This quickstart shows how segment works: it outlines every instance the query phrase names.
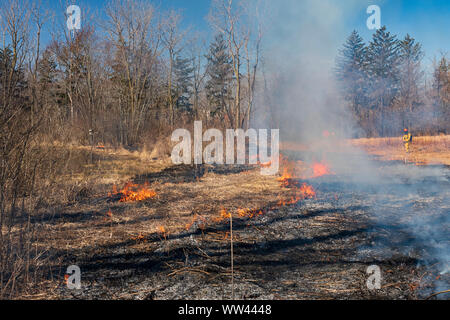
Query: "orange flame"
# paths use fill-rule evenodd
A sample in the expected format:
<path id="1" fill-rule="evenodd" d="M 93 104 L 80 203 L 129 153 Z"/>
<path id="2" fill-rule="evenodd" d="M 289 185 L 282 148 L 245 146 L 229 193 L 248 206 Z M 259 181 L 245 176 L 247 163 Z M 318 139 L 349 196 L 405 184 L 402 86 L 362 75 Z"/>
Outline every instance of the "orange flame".
<path id="1" fill-rule="evenodd" d="M 112 193 L 107 194 L 110 196 L 113 195 L 121 194 L 121 199 L 118 201 L 122 203 L 127 202 L 136 202 L 145 200 L 156 197 L 158 195 L 155 191 L 148 188 L 148 183 L 146 183 L 142 186 L 128 182 L 123 189 L 117 192 L 117 188 L 114 184 Z"/>
<path id="2" fill-rule="evenodd" d="M 316 197 L 316 193 L 313 187 L 305 183 L 299 188 L 297 193 L 304 199 L 309 199 L 314 198 Z"/>
<path id="3" fill-rule="evenodd" d="M 298 203 L 303 200 L 308 199 L 316 198 L 316 192 L 312 186 L 308 185 L 304 182 L 300 187 L 296 187 L 294 196 L 292 196 L 290 200 L 285 200 L 281 199 L 278 203 L 278 206 L 282 207 L 285 206 L 294 205 Z"/>
<path id="4" fill-rule="evenodd" d="M 292 175 L 289 170 L 288 168 L 284 168 L 283 170 L 283 174 L 279 179 L 278 177 L 278 181 L 282 182 L 286 180 L 292 179 Z"/>
<path id="5" fill-rule="evenodd" d="M 131 237 L 131 239 L 137 242 L 144 241 L 142 242 L 146 242 L 145 236 L 141 233 L 140 232 L 137 236 L 133 237 Z"/>
<path id="6" fill-rule="evenodd" d="M 243 209 L 237 209 L 236 214 L 241 218 L 247 218 L 252 219 L 256 217 L 261 216 L 264 214 L 264 210 L 260 209 L 252 209 L 247 208 Z M 213 222 L 220 223 L 230 219 L 232 215 L 232 213 L 224 209 L 221 209 L 219 217 L 215 218 Z"/>
<path id="7" fill-rule="evenodd" d="M 251 209 L 247 208 L 245 209 L 238 209 L 237 211 L 238 215 L 242 218 L 249 218 L 251 219 L 258 216 L 262 216 L 264 214 L 263 210 L 257 209 Z"/>
<path id="8" fill-rule="evenodd" d="M 110 208 L 108 212 L 107 211 L 105 218 L 104 216 L 104 221 L 108 221 L 108 220 L 113 218 L 113 214 Z"/>
<path id="9" fill-rule="evenodd" d="M 231 213 L 228 212 L 224 209 L 223 208 L 220 212 L 220 219 L 224 220 L 232 218 L 231 217 Z"/>
<path id="10" fill-rule="evenodd" d="M 206 226 L 207 222 L 205 218 L 196 214 L 195 214 L 191 222 L 185 226 L 187 232 L 188 231 L 189 231 L 196 222 L 201 221 L 201 224 L 199 225 L 200 229 L 204 229 Z"/>
<path id="11" fill-rule="evenodd" d="M 285 167 L 283 170 L 283 174 L 278 180 L 281 184 L 281 186 L 286 187 L 290 186 L 290 181 L 292 178 L 293 177 L 289 169 Z"/>
<path id="12" fill-rule="evenodd" d="M 159 229 L 159 233 L 162 234 L 163 237 L 166 241 L 167 239 L 167 237 L 168 233 L 165 228 L 164 226 L 161 226 L 157 229 Z"/>
<path id="13" fill-rule="evenodd" d="M 316 178 L 321 177 L 327 175 L 331 175 L 333 174 L 330 169 L 328 165 L 324 162 L 320 163 L 314 163 L 312 167 L 313 173 L 313 177 L 311 178 Z"/>
<path id="14" fill-rule="evenodd" d="M 272 161 L 270 161 L 266 163 L 260 163 L 261 168 L 270 168 L 272 165 Z"/>

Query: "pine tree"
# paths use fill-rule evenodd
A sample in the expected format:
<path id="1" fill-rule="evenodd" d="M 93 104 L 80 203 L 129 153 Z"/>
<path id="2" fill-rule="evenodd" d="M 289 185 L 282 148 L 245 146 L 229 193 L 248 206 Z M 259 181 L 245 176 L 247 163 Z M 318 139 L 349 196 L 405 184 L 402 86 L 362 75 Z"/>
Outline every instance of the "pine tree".
<path id="1" fill-rule="evenodd" d="M 433 77 L 433 92 L 434 90 L 433 98 L 437 113 L 440 115 L 441 124 L 440 125 L 444 130 L 450 131 L 450 64 L 446 57 L 442 57 L 435 69 Z"/>
<path id="2" fill-rule="evenodd" d="M 370 84 L 370 89 L 369 96 L 372 102 L 371 105 L 375 112 L 377 119 L 374 119 L 376 124 L 376 133 L 382 136 L 388 134 L 386 126 L 386 115 L 396 95 L 399 86 L 400 74 L 399 76 L 400 59 L 399 42 L 395 36 L 386 31 L 386 27 L 384 26 L 376 31 L 371 42 L 368 47 L 367 56 L 367 73 Z"/>
<path id="3" fill-rule="evenodd" d="M 41 101 L 45 104 L 53 104 L 61 108 L 61 113 L 64 113 L 64 109 L 60 107 L 65 104 L 65 94 L 64 90 L 61 86 L 60 78 L 58 76 L 59 74 L 58 65 L 55 57 L 48 47 L 43 53 L 38 66 L 38 94 Z"/>
<path id="4" fill-rule="evenodd" d="M 359 124 L 362 125 L 365 117 L 365 113 L 366 79 L 365 73 L 367 49 L 362 38 L 360 36 L 357 31 L 353 31 L 344 44 L 336 60 L 336 76 L 340 84 L 340 88 L 346 101 L 347 101 L 352 112 Z"/>
<path id="5" fill-rule="evenodd" d="M 192 94 L 193 80 L 193 74 L 194 70 L 191 59 L 184 59 L 178 56 L 177 56 L 174 63 L 174 70 L 175 96 L 176 106 L 178 110 L 188 112 L 192 111 L 190 100 Z"/>
<path id="6" fill-rule="evenodd" d="M 400 42 L 399 50 L 400 58 L 400 87 L 397 101 L 398 100 L 403 116 L 403 127 L 411 127 L 413 124 L 413 117 L 415 109 L 422 103 L 419 91 L 421 78 L 422 80 L 423 73 L 421 69 L 421 61 L 424 56 L 421 45 L 407 34 L 404 40 Z"/>
<path id="7" fill-rule="evenodd" d="M 53 84 L 57 81 L 57 64 L 50 50 L 45 50 L 42 55 L 41 59 L 39 61 L 38 72 L 39 82 L 44 90 Z"/>
<path id="8" fill-rule="evenodd" d="M 25 91 L 27 87 L 24 70 L 16 67 L 12 71 L 13 65 L 13 53 L 10 47 L 3 48 L 5 49 L 0 49 L 0 107 L 3 107 L 5 109 L 12 106 L 12 100 L 23 103 L 26 99 L 25 95 Z"/>
<path id="9" fill-rule="evenodd" d="M 348 38 L 342 48 L 339 52 L 340 54 L 337 59 L 337 64 L 336 73 L 339 80 L 345 80 L 349 79 L 352 80 L 355 78 L 359 78 L 363 77 L 364 68 L 366 64 L 366 59 L 367 49 L 362 39 L 355 29 Z"/>
<path id="10" fill-rule="evenodd" d="M 207 72 L 208 78 L 205 89 L 206 89 L 206 94 L 212 110 L 210 114 L 215 115 L 220 112 L 227 112 L 230 122 L 233 123 L 233 119 L 231 119 L 231 112 L 229 112 L 228 106 L 232 98 L 231 96 L 232 92 L 232 70 L 231 59 L 228 53 L 228 49 L 223 35 L 220 34 L 215 37 L 214 42 L 210 45 L 210 49 L 207 58 L 208 62 L 207 67 Z"/>

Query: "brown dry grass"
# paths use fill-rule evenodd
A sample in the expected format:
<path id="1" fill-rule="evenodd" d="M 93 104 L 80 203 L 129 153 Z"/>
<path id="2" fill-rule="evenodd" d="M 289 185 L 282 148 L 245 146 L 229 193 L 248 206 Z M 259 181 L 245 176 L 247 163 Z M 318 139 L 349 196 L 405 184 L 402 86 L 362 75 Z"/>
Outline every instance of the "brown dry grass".
<path id="1" fill-rule="evenodd" d="M 62 275 L 54 275 L 53 279 L 42 283 L 42 287 L 34 293 L 21 298 L 28 299 L 58 299 L 55 289 L 61 286 L 63 274 L 69 260 L 85 255 L 89 252 L 95 251 L 129 242 L 129 250 L 151 252 L 156 249 L 145 240 L 150 237 L 159 236 L 162 242 L 169 235 L 186 231 L 186 227 L 196 220 L 198 224 L 192 228 L 211 228 L 227 221 L 217 222 L 222 209 L 236 214 L 239 209 L 266 209 L 277 205 L 280 199 L 290 199 L 292 191 L 281 187 L 277 177 L 260 175 L 260 167 L 249 168 L 245 170 L 230 170 L 226 167 L 215 171 L 210 167 L 198 178 L 193 178 L 193 166 L 173 166 L 169 159 L 158 160 L 150 159 L 147 153 L 108 149 L 102 150 L 96 149 L 93 163 L 72 165 L 70 170 L 60 177 L 61 191 L 61 202 L 67 201 L 60 211 L 54 214 L 45 222 L 38 246 L 49 253 L 57 253 L 58 258 L 52 259 L 52 264 L 49 268 L 61 270 Z M 129 180 L 140 184 L 150 180 L 150 188 L 157 192 L 157 197 L 143 202 L 121 203 L 108 195 L 115 184 L 119 189 Z M 90 152 L 90 148 L 78 148 L 71 146 L 73 152 Z M 219 233 L 217 237 L 218 241 L 225 241 L 228 235 Z M 69 197 L 66 193 L 78 192 L 76 196 Z M 87 188 L 88 192 L 80 193 L 81 187 Z M 204 235 L 209 239 L 214 233 Z M 74 157 L 74 161 L 80 161 L 78 157 Z M 108 215 L 109 210 L 113 215 Z"/>
<path id="2" fill-rule="evenodd" d="M 130 252 L 152 253 L 160 246 L 148 240 L 157 236 L 163 243 L 168 236 L 181 233 L 194 221 L 199 222 L 193 228 L 208 229 L 203 236 L 209 241 L 227 241 L 229 235 L 214 228 L 227 221 L 217 222 L 222 209 L 236 214 L 239 209 L 270 209 L 277 205 L 280 199 L 290 200 L 293 191 L 282 187 L 276 177 L 265 176 L 261 175 L 258 166 L 241 171 L 228 168 L 217 170 L 209 167 L 205 173 L 195 179 L 192 166 L 173 166 L 169 158 L 155 159 L 146 152 L 132 152 L 127 150 L 99 149 L 94 150 L 94 162 L 86 161 L 86 154 L 90 153 L 90 148 L 69 146 L 73 153 L 72 162 L 58 180 L 61 186 L 60 202 L 65 203 L 58 212 L 49 213 L 43 218 L 42 229 L 37 246 L 54 257 L 48 267 L 53 272 L 53 276 L 40 284 L 40 288 L 34 293 L 19 298 L 28 299 L 55 299 L 59 298 L 57 289 L 63 285 L 65 268 L 70 264 L 85 259 L 88 255 L 104 253 L 105 248 L 113 248 L 125 244 Z M 443 137 L 419 137 L 414 140 L 411 157 L 417 162 L 423 161 L 450 164 L 449 151 L 450 136 Z M 404 154 L 400 138 L 390 139 L 362 139 L 339 143 L 350 144 L 360 147 L 387 160 L 403 160 Z M 121 203 L 108 195 L 114 185 L 121 187 L 128 181 L 139 183 L 150 182 L 150 188 L 157 192 L 157 198 L 135 203 Z M 238 232 L 234 237 L 235 241 L 240 241 L 240 236 Z M 287 149 L 297 147 L 294 145 L 283 148 Z"/>
<path id="3" fill-rule="evenodd" d="M 210 167 L 198 178 L 194 178 L 193 172 L 194 168 L 189 166 L 173 166 L 169 158 L 156 159 L 147 152 L 108 149 L 94 150 L 94 162 L 86 161 L 90 148 L 69 146 L 73 153 L 71 163 L 59 178 L 61 203 L 65 203 L 58 212 L 52 212 L 50 219 L 44 219 L 38 245 L 44 252 L 57 253 L 57 257 L 52 260 L 51 270 L 60 270 L 60 274 L 54 274 L 53 278 L 42 283 L 35 295 L 31 294 L 21 298 L 32 299 L 59 298 L 55 290 L 61 286 L 65 269 L 69 262 L 86 255 L 125 243 L 130 250 L 149 253 L 157 249 L 148 239 L 157 236 L 163 241 L 169 236 L 185 231 L 187 226 L 196 220 L 201 229 L 221 225 L 217 221 L 222 209 L 235 213 L 240 209 L 267 209 L 277 205 L 280 199 L 290 200 L 292 191 L 281 187 L 277 177 L 261 176 L 258 166 L 243 171 L 226 168 L 217 171 Z M 418 163 L 441 163 L 450 165 L 450 135 L 441 137 L 418 137 L 414 139 L 409 159 Z M 405 155 L 400 137 L 390 139 L 363 139 L 340 143 L 360 147 L 386 160 L 403 160 Z M 136 203 L 120 203 L 108 196 L 114 184 L 121 188 L 128 181 L 139 183 L 150 182 L 150 188 L 158 192 L 156 198 Z M 212 241 L 223 241 L 227 239 L 226 233 L 215 233 L 210 231 L 203 236 Z M 239 242 L 239 234 L 235 234 L 235 240 Z M 283 148 L 287 149 L 298 147 L 293 145 Z"/>
<path id="4" fill-rule="evenodd" d="M 419 165 L 436 164 L 450 165 L 450 136 L 445 136 L 432 136 L 414 137 L 413 142 L 410 148 L 410 153 L 406 154 L 401 137 L 395 138 L 382 138 L 362 139 L 352 140 L 350 144 L 362 148 L 369 153 L 378 156 L 383 160 L 396 160 L 405 161 L 405 157 L 408 162 L 413 162 Z"/>

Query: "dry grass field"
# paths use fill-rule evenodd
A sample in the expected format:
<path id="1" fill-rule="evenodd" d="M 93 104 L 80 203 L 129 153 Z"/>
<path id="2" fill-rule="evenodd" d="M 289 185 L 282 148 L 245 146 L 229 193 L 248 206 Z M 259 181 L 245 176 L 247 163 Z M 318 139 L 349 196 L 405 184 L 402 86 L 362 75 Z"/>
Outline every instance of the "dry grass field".
<path id="1" fill-rule="evenodd" d="M 450 136 L 443 136 L 432 136 L 414 137 L 409 154 L 406 154 L 401 138 L 377 138 L 352 140 L 350 144 L 362 148 L 369 153 L 380 157 L 381 160 L 396 160 L 405 161 L 415 163 L 418 165 L 437 164 L 450 165 Z"/>
<path id="2" fill-rule="evenodd" d="M 169 159 L 159 160 L 145 152 L 96 148 L 91 156 L 89 148 L 71 147 L 72 157 L 59 182 L 59 208 L 51 212 L 39 211 L 31 219 L 40 226 L 36 251 L 43 252 L 42 270 L 45 280 L 19 299 L 226 299 L 231 298 L 230 277 L 234 279 L 236 297 L 244 299 L 366 299 L 374 298 L 407 299 L 423 298 L 435 291 L 435 281 L 443 279 L 436 267 L 427 269 L 418 264 L 419 255 L 405 255 L 397 248 L 392 255 L 387 247 L 377 263 L 389 270 L 382 290 L 375 295 L 367 291 L 365 269 L 379 253 L 367 251 L 368 239 L 379 237 L 391 238 L 394 231 L 399 243 L 409 246 L 410 235 L 397 232 L 401 226 L 383 227 L 375 232 L 370 209 L 377 199 L 361 190 L 347 190 L 334 175 L 314 176 L 301 169 L 299 175 L 307 178 L 292 176 L 281 169 L 282 178 L 260 175 L 259 166 L 202 166 L 196 169 L 192 166 L 174 166 Z M 435 162 L 449 164 L 448 151 L 449 137 L 415 138 L 411 156 L 415 162 Z M 366 139 L 351 142 L 384 160 L 402 159 L 402 145 L 395 139 Z M 82 290 L 67 290 L 64 278 L 66 267 L 75 264 L 82 269 Z M 229 214 L 233 216 L 234 257 L 230 257 Z M 434 203 L 434 198 L 427 199 L 417 198 L 417 203 Z M 232 277 L 230 266 L 231 258 L 235 263 Z M 293 161 L 301 168 L 302 161 Z"/>
<path id="3" fill-rule="evenodd" d="M 41 226 L 37 251 L 48 253 L 51 258 L 45 261 L 44 272 L 47 276 L 47 280 L 38 286 L 36 292 L 19 298 L 29 299 L 54 299 L 62 298 L 58 289 L 64 286 L 64 272 L 69 264 L 78 264 L 88 257 L 94 257 L 98 255 L 108 255 L 108 248 L 116 248 L 125 244 L 127 254 L 148 254 L 154 251 L 170 237 L 174 235 L 210 228 L 204 235 L 214 242 L 227 243 L 228 231 L 211 229 L 221 225 L 225 219 L 224 210 L 236 214 L 246 212 L 241 218 L 248 218 L 262 214 L 262 210 L 271 206 L 278 206 L 279 201 L 288 202 L 292 197 L 292 191 L 282 188 L 275 177 L 262 176 L 257 167 L 232 168 L 204 166 L 197 171 L 191 166 L 173 166 L 170 159 L 160 160 L 153 159 L 145 152 L 130 152 L 126 150 L 99 149 L 93 150 L 93 162 L 91 162 L 90 148 L 71 146 L 72 158 L 65 175 L 59 178 L 59 201 L 62 205 L 58 211 L 37 214 L 32 218 Z M 132 183 L 138 188 L 147 188 L 157 195 L 142 201 L 122 201 L 121 197 L 127 183 Z M 175 266 L 167 266 L 169 270 L 175 270 Z M 157 241 L 149 241 L 156 237 Z"/>

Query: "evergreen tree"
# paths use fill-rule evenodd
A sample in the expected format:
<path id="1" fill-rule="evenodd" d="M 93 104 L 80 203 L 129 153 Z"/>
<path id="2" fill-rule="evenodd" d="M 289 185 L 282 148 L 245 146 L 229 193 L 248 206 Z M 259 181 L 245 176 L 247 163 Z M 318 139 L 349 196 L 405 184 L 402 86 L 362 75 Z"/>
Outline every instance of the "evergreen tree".
<path id="1" fill-rule="evenodd" d="M 352 80 L 356 78 L 362 78 L 364 70 L 366 63 L 366 59 L 367 49 L 362 39 L 355 29 L 348 38 L 340 51 L 337 60 L 337 64 L 336 73 L 339 80 Z"/>
<path id="2" fill-rule="evenodd" d="M 44 90 L 53 84 L 57 81 L 57 64 L 50 50 L 45 50 L 42 55 L 41 59 L 39 61 L 38 72 L 39 82 Z"/>
<path id="3" fill-rule="evenodd" d="M 192 105 L 190 101 L 192 95 L 193 79 L 193 74 L 194 70 L 191 59 L 184 59 L 178 56 L 177 56 L 175 60 L 174 65 L 175 94 L 176 108 L 181 111 L 192 112 Z"/>
<path id="4" fill-rule="evenodd" d="M 413 125 L 413 116 L 415 109 L 422 103 L 419 91 L 421 78 L 422 80 L 423 73 L 421 69 L 421 61 L 424 56 L 421 45 L 407 34 L 404 40 L 399 43 L 400 65 L 400 87 L 398 97 L 398 104 L 402 110 L 403 127 L 409 127 Z"/>
<path id="5" fill-rule="evenodd" d="M 358 123 L 363 126 L 365 115 L 364 111 L 366 92 L 366 82 L 365 69 L 367 65 L 366 61 L 367 49 L 362 38 L 360 36 L 357 31 L 353 31 L 344 44 L 336 60 L 336 68 L 335 70 L 337 78 L 340 83 L 340 88 L 343 94 L 344 98 L 349 104 L 349 106 Z"/>
<path id="6" fill-rule="evenodd" d="M 448 60 L 443 56 L 435 69 L 433 77 L 433 96 L 434 104 L 436 108 L 437 114 L 440 115 L 441 122 L 440 126 L 445 130 L 450 131 L 450 64 Z"/>
<path id="7" fill-rule="evenodd" d="M 57 107 L 59 106 L 60 111 L 64 114 L 64 107 L 62 107 L 65 103 L 65 97 L 63 88 L 61 86 L 60 80 L 58 77 L 58 65 L 54 56 L 48 47 L 43 53 L 38 66 L 38 92 L 39 98 L 42 103 L 47 105 L 51 104 Z"/>
<path id="8" fill-rule="evenodd" d="M 399 46 L 399 42 L 395 36 L 386 31 L 386 27 L 384 26 L 376 31 L 371 42 L 368 47 L 367 54 L 367 74 L 370 85 L 369 97 L 371 98 L 371 107 L 375 110 L 376 118 L 372 120 L 375 124 L 374 133 L 383 136 L 389 133 L 387 129 L 386 115 L 394 99 L 399 88 L 400 75 L 399 70 L 401 60 Z M 391 130 L 395 130 L 393 127 Z"/>
<path id="9" fill-rule="evenodd" d="M 18 68 L 13 66 L 13 53 L 10 47 L 5 48 L 0 50 L 0 107 L 7 108 L 13 108 L 13 100 L 22 104 L 26 101 L 25 92 L 27 87 L 27 83 L 25 79 L 25 74 L 23 68 Z"/>
<path id="10" fill-rule="evenodd" d="M 208 79 L 206 85 L 206 94 L 209 102 L 212 109 L 211 114 L 214 115 L 219 112 L 228 111 L 228 105 L 231 99 L 232 89 L 232 70 L 231 59 L 228 53 L 228 49 L 223 35 L 220 34 L 215 37 L 214 41 L 210 46 L 209 52 L 206 58 L 208 59 L 207 68 L 207 73 Z M 228 116 L 230 117 L 231 113 L 227 112 Z M 231 124 L 234 120 L 230 118 Z"/>

